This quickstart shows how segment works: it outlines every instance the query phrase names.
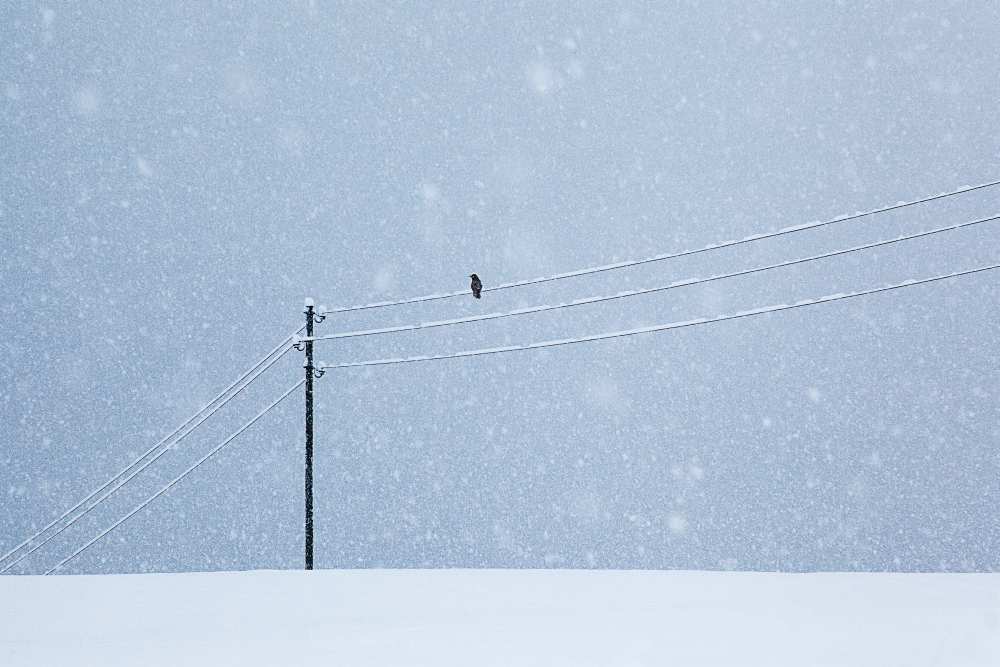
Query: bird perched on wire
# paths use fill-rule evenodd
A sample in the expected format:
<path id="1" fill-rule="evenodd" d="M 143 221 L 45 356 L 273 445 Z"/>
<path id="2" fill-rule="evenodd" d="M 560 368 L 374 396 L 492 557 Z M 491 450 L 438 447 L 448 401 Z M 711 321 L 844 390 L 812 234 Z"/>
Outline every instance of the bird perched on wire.
<path id="1" fill-rule="evenodd" d="M 474 273 L 470 275 L 471 281 L 471 288 L 473 295 L 477 299 L 481 299 L 482 283 L 480 279 L 477 274 Z"/>

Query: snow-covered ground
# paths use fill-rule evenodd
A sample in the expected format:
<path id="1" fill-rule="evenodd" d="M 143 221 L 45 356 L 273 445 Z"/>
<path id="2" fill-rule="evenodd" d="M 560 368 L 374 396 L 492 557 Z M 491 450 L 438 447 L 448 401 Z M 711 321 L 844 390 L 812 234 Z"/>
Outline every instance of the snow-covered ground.
<path id="1" fill-rule="evenodd" d="M 121 576 L 0 577 L 0 663 L 3 667 L 66 665 L 339 665 L 560 665 L 893 666 L 1000 666 L 1000 574 L 793 574 L 647 571 L 363 570 L 351 571 L 213 573 Z"/>

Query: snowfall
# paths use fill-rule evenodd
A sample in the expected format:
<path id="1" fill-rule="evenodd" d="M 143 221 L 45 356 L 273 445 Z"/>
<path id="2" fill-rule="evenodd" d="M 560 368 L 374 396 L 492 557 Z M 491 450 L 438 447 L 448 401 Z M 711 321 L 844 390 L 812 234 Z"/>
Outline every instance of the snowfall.
<path id="1" fill-rule="evenodd" d="M 530 570 L 329 570 L 81 576 L 0 576 L 0 665 L 6 667 L 64 665 L 326 665 L 606 665 L 873 666 L 1000 666 L 1000 574 L 774 573 L 665 571 Z"/>

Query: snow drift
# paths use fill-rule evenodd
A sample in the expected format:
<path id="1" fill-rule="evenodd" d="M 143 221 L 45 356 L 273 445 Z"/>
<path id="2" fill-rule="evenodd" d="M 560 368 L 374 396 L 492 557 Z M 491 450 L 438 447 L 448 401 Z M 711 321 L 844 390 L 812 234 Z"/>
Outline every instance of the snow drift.
<path id="1" fill-rule="evenodd" d="M 279 665 L 296 663 L 322 665 L 681 665 L 842 666 L 933 665 L 994 667 L 1000 664 L 1000 574 L 791 574 L 645 571 L 363 570 L 353 571 L 207 573 L 163 575 L 0 577 L 0 664 L 9 667 L 52 665 Z"/>

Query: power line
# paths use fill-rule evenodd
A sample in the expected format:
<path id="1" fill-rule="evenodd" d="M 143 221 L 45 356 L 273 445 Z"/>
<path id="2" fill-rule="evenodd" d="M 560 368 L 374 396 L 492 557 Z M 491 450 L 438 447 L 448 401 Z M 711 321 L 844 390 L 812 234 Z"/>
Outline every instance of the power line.
<path id="1" fill-rule="evenodd" d="M 663 286 L 620 292 L 614 295 L 589 297 L 559 304 L 534 306 L 500 313 L 492 313 L 447 320 L 330 334 L 307 339 L 316 341 L 344 339 L 402 332 L 493 320 L 538 313 L 644 295 L 736 277 L 744 276 L 842 255 L 942 233 L 998 220 L 1000 215 L 959 223 L 921 232 L 844 249 L 759 267 L 706 277 L 681 280 Z"/>
<path id="2" fill-rule="evenodd" d="M 718 317 L 697 319 L 568 339 L 547 341 L 538 343 L 465 351 L 451 354 L 342 363 L 320 366 L 324 370 L 373 366 L 380 366 L 488 355 L 519 351 L 525 351 L 608 339 L 625 337 L 738 319 L 874 294 L 992 270 L 1000 268 L 1000 263 L 974 269 L 947 274 L 849 293 L 836 294 L 786 305 L 775 305 Z"/>
<path id="3" fill-rule="evenodd" d="M 0 574 L 4 573 L 68 529 L 106 500 L 118 490 L 149 467 L 165 454 L 182 441 L 215 413 L 235 398 L 293 348 L 287 347 L 257 371 L 241 386 L 237 390 L 216 406 L 206 413 L 183 433 L 140 466 L 114 484 L 112 488 L 74 517 L 44 539 L 29 549 L 0 570 Z"/>
<path id="4" fill-rule="evenodd" d="M 630 267 L 713 251 L 850 221 L 864 217 L 888 212 L 959 195 L 999 185 L 1000 179 L 973 186 L 967 186 L 951 191 L 914 200 L 902 202 L 848 215 L 843 215 L 823 221 L 789 227 L 773 232 L 757 234 L 738 239 L 687 250 L 581 269 L 532 279 L 509 282 L 490 287 L 486 287 L 481 291 L 488 292 L 539 284 Z M 392 301 L 386 301 L 343 307 L 337 307 L 324 310 L 322 314 L 349 312 L 440 300 L 469 295 L 469 289 L 451 292 L 424 295 Z"/>
<path id="5" fill-rule="evenodd" d="M 45 572 L 46 576 L 58 570 L 77 557 L 93 545 L 169 490 L 249 428 L 297 389 L 305 383 L 304 377 L 287 390 L 277 399 L 265 408 L 249 421 L 178 476 L 118 521 L 92 539 L 69 556 Z"/>
<path id="6" fill-rule="evenodd" d="M 12 556 L 56 525 L 114 484 L 148 456 L 170 441 L 180 432 L 190 424 L 200 417 L 205 411 L 210 409 L 215 403 L 227 395 L 231 390 L 257 370 L 261 365 L 266 363 L 275 354 L 292 341 L 293 337 L 303 330 L 304 326 L 299 328 L 287 336 L 274 348 L 263 357 L 253 366 L 239 377 L 180 425 L 118 473 L 58 517 L 50 522 L 44 527 L 26 539 L 2 556 L 0 556 L 0 566 Z M 11 567 L 22 559 L 25 555 L 19 558 L 12 563 L 0 569 L 0 573 L 6 572 Z M 287 349 L 281 353 L 282 357 L 288 350 Z M 148 462 L 139 472 L 150 464 Z M 38 548 L 39 544 L 28 553 Z M 65 527 L 56 532 L 62 532 Z M 84 513 L 85 514 L 89 511 L 89 507 Z M 50 540 L 46 539 L 42 544 Z M 212 411 L 213 414 L 218 408 Z M 74 523 L 79 517 L 73 520 Z M 115 490 L 121 486 L 120 484 Z"/>

